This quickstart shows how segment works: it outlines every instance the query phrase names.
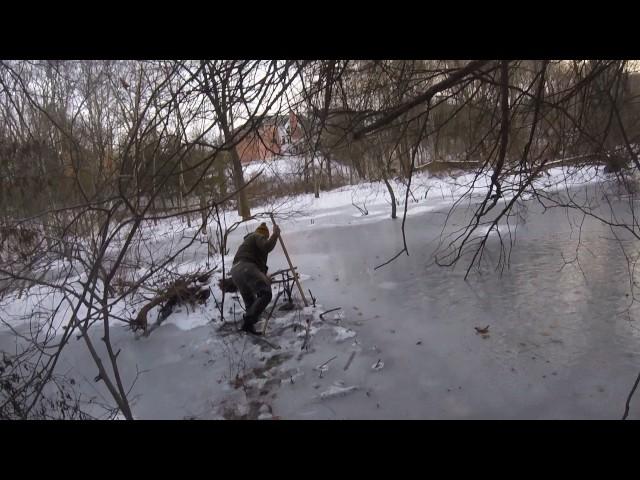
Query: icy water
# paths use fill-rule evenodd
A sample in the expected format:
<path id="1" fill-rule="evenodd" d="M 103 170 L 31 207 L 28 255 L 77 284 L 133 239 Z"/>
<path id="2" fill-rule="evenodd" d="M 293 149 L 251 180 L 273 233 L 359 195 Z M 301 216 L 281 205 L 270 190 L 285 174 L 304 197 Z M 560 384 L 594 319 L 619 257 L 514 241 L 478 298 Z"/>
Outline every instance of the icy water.
<path id="1" fill-rule="evenodd" d="M 359 402 L 335 402 L 333 418 L 528 418 L 532 419 L 589 418 L 620 418 L 624 410 L 624 403 L 640 367 L 640 330 L 637 307 L 630 308 L 630 278 L 627 263 L 617 240 L 606 226 L 560 209 L 545 211 L 531 204 L 525 224 L 519 226 L 509 268 L 500 273 L 488 267 L 464 280 L 468 260 L 454 269 L 428 265 L 442 226 L 443 216 L 436 212 L 409 218 L 407 232 L 410 256 L 403 255 L 391 264 L 375 271 L 373 267 L 387 260 L 403 246 L 400 232 L 390 234 L 391 220 L 333 229 L 326 236 L 321 229 L 298 233 L 298 238 L 289 240 L 292 256 L 313 279 L 304 283 L 327 307 L 342 306 L 348 319 L 359 320 L 358 339 L 372 348 L 364 363 L 380 358 L 386 363 L 382 372 L 368 372 L 360 381 L 370 393 Z M 487 252 L 496 261 L 500 252 L 498 235 L 491 234 Z M 632 240 L 624 243 L 628 253 L 638 249 Z M 640 398 L 630 416 L 640 417 Z M 461 214 L 450 220 L 461 225 L 466 217 Z M 577 243 L 580 263 L 565 263 L 575 259 Z M 292 407 L 290 415 L 294 418 L 301 412 Z M 490 327 L 484 336 L 475 330 Z"/>
<path id="2" fill-rule="evenodd" d="M 288 251 L 304 277 L 304 289 L 310 289 L 324 310 L 341 306 L 341 324 L 357 332 L 357 338 L 330 347 L 314 339 L 317 363 L 337 355 L 326 378 L 313 378 L 309 370 L 296 381 L 271 388 L 268 398 L 273 414 L 285 419 L 614 419 L 622 417 L 625 400 L 640 368 L 640 330 L 638 308 L 630 302 L 630 273 L 619 243 L 607 226 L 557 208 L 545 211 L 531 201 L 523 222 L 519 223 L 509 268 L 497 273 L 493 268 L 500 253 L 500 237 L 492 232 L 487 247 L 487 264 L 464 280 L 469 257 L 465 256 L 456 268 L 435 267 L 431 258 L 440 235 L 446 210 L 414 212 L 406 222 L 410 256 L 403 255 L 387 266 L 373 270 L 402 248 L 401 220 L 356 218 L 351 210 L 321 216 L 310 225 L 283 230 Z M 142 372 L 132 393 L 136 418 L 212 418 L 222 391 L 232 405 L 239 393 L 227 383 L 242 366 L 243 357 L 230 355 L 223 361 L 220 350 L 229 347 L 213 340 L 215 325 L 208 322 L 186 331 L 168 322 L 146 339 L 134 340 L 123 327 L 114 328 L 113 336 L 127 380 Z M 59 369 L 85 379 L 85 391 L 99 398 L 105 394 L 103 387 L 90 381 L 96 374 L 81 342 L 72 342 Z M 335 398 L 320 400 L 311 394 L 326 390 L 336 378 L 357 389 Z M 287 264 L 279 248 L 268 259 L 272 271 Z M 463 225 L 469 214 L 461 211 L 450 218 L 450 225 Z M 0 348 L 11 351 L 13 342 L 6 332 L 0 334 Z M 640 398 L 635 398 L 628 418 L 640 418 Z M 639 252 L 639 245 L 629 238 L 623 241 L 628 254 Z M 356 352 L 348 369 L 343 368 L 352 352 Z M 230 242 L 237 242 L 241 234 L 237 232 Z M 625 207 L 622 202 L 615 207 L 622 212 Z M 489 328 L 484 335 L 475 330 Z"/>

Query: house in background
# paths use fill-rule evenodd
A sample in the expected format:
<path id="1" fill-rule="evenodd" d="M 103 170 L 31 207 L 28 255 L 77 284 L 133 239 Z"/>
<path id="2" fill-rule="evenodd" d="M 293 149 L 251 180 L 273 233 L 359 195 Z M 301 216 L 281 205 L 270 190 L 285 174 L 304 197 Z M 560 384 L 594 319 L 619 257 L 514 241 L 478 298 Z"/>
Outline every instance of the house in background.
<path id="1" fill-rule="evenodd" d="M 242 138 L 236 146 L 236 150 L 240 159 L 242 164 L 267 160 L 277 156 L 294 153 L 296 145 L 300 143 L 303 137 L 302 129 L 300 128 L 297 116 L 292 111 L 287 115 L 277 115 L 264 118 L 257 129 L 255 129 Z M 243 136 L 242 130 L 248 128 L 249 122 L 239 129 L 236 134 Z"/>

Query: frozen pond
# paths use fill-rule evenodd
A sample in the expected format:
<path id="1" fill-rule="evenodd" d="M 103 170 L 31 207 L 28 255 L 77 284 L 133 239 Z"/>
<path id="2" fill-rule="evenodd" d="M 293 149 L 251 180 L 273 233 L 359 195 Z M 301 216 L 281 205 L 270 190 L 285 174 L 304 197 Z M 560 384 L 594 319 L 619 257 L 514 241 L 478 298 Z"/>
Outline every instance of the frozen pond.
<path id="1" fill-rule="evenodd" d="M 314 341 L 314 350 L 303 359 L 282 356 L 290 382 L 274 382 L 265 398 L 273 415 L 286 419 L 620 419 L 625 402 L 640 367 L 640 330 L 637 307 L 631 306 L 629 268 L 618 241 L 607 226 L 561 209 L 545 210 L 529 201 L 525 222 L 518 225 L 517 240 L 510 257 L 510 267 L 501 273 L 492 270 L 500 251 L 498 234 L 490 234 L 487 254 L 494 262 L 464 279 L 469 257 L 455 268 L 439 268 L 431 262 L 447 209 L 420 209 L 407 218 L 407 234 L 410 256 L 403 255 L 385 267 L 373 270 L 402 248 L 401 219 L 353 217 L 354 207 L 323 215 L 313 222 L 282 227 L 289 253 L 303 274 L 304 289 L 310 289 L 324 310 L 342 307 L 336 339 L 323 343 L 322 331 Z M 121 326 L 113 331 L 115 348 L 122 348 L 121 362 L 128 380 L 132 380 L 137 370 L 143 371 L 132 393 L 136 418 L 219 418 L 220 398 L 227 396 L 230 403 L 243 401 L 228 383 L 244 358 L 224 353 L 230 346 L 215 337 L 216 324 L 208 321 L 215 311 L 211 305 L 206 312 L 190 312 L 193 328 L 180 328 L 178 320 L 164 324 L 150 338 L 137 340 Z M 90 381 L 97 374 L 81 342 L 71 341 L 59 370 L 75 374 L 88 394 L 105 395 L 101 385 Z M 279 248 L 268 258 L 272 272 L 287 264 Z M 326 375 L 320 375 L 311 367 L 335 356 Z M 0 348 L 11 351 L 13 339 L 5 332 L 0 334 Z M 461 211 L 449 219 L 450 225 L 463 225 L 469 215 Z M 633 399 L 629 418 L 640 418 L 640 398 Z M 623 241 L 628 254 L 638 252 L 638 245 L 629 239 Z M 230 242 L 234 249 L 242 233 L 236 231 Z M 258 353 L 254 362 L 269 361 Z M 573 261 L 579 243 L 579 264 Z M 259 379 L 262 387 L 270 378 Z M 487 334 L 476 331 L 488 327 Z"/>
<path id="2" fill-rule="evenodd" d="M 501 274 L 485 267 L 482 276 L 474 273 L 464 282 L 466 262 L 453 269 L 431 266 L 430 258 L 441 229 L 443 215 L 436 213 L 413 216 L 408 222 L 407 234 L 410 256 L 403 255 L 391 264 L 374 271 L 373 267 L 387 260 L 403 246 L 400 232 L 390 233 L 391 221 L 299 233 L 296 240 L 291 239 L 291 253 L 313 279 L 304 283 L 328 306 L 341 305 L 348 316 L 363 322 L 357 333 L 363 344 L 379 347 L 363 364 L 377 356 L 385 359 L 384 373 L 368 372 L 362 383 L 372 392 L 360 402 L 337 402 L 332 407 L 337 418 L 620 418 L 624 410 L 624 403 L 640 367 L 640 330 L 636 306 L 628 313 L 630 282 L 627 261 L 608 227 L 587 219 L 578 230 L 583 216 L 558 209 L 544 212 L 532 203 L 524 225 L 518 227 L 518 240 L 511 254 L 510 268 Z M 495 261 L 499 254 L 499 237 L 490 235 L 489 252 Z M 296 418 L 304 409 L 293 406 L 285 417 Z M 640 399 L 629 415 L 631 419 L 640 416 Z M 624 243 L 628 253 L 638 250 L 632 241 Z M 489 326 L 488 335 L 480 335 L 473 327 L 484 328 Z M 579 262 L 567 263 L 574 258 L 580 241 Z M 462 224 L 462 215 L 451 222 Z"/>

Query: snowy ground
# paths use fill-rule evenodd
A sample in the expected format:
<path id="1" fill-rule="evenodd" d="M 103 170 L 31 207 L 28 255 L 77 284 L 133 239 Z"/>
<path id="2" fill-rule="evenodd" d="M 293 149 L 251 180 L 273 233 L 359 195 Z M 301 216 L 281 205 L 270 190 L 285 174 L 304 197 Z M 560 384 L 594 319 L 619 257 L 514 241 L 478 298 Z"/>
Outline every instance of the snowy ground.
<path id="1" fill-rule="evenodd" d="M 141 372 L 131 394 L 136 419 L 226 418 L 337 419 L 621 418 L 625 401 L 640 366 L 640 332 L 635 305 L 630 308 L 627 263 L 609 229 L 593 221 L 584 221 L 579 239 L 575 228 L 583 218 L 560 209 L 544 211 L 536 202 L 527 202 L 528 209 L 518 227 L 518 240 L 511 254 L 511 268 L 501 275 L 488 268 L 464 281 L 466 262 L 453 270 L 432 265 L 432 257 L 447 212 L 473 177 L 464 175 L 446 181 L 424 176 L 415 177 L 408 207 L 407 236 L 410 254 L 382 268 L 373 270 L 402 248 L 401 219 L 392 220 L 385 185 L 369 184 L 322 193 L 319 200 L 308 194 L 277 207 L 282 214 L 295 210 L 298 214 L 280 222 L 289 253 L 302 274 L 302 285 L 317 297 L 317 306 L 293 311 L 275 311 L 266 336 L 278 349 L 233 332 L 233 325 L 220 323 L 214 303 L 177 310 L 147 338 L 136 338 L 122 326 L 114 330 L 112 337 L 128 382 Z M 107 398 L 103 386 L 92 381 L 96 373 L 82 342 L 71 342 L 58 370 L 74 377 L 86 394 Z M 32 304 L 27 296 L 4 307 L 2 318 L 20 330 L 32 320 Z M 152 227 L 159 251 L 175 246 L 174 232 L 185 228 L 178 220 Z M 184 272 L 197 267 L 206 259 L 206 246 L 196 245 L 180 259 Z M 587 191 L 596 181 L 594 169 L 584 169 L 570 181 L 577 191 Z M 561 171 L 556 168 L 540 179 L 540 187 L 557 190 Z M 243 235 L 256 227 L 256 222 L 231 234 L 229 263 Z M 271 272 L 287 266 L 279 246 L 268 258 Z M 469 210 L 458 209 L 449 220 L 452 229 L 469 221 Z M 15 339 L 5 329 L 0 331 L 0 349 L 11 351 Z M 488 250 L 497 259 L 499 243 L 497 234 L 490 234 Z M 307 319 L 311 324 L 309 349 L 302 349 Z M 580 241 L 580 264 L 562 264 L 573 257 Z M 640 418 L 640 400 L 631 406 L 630 418 Z M 234 304 L 238 320 L 241 307 L 227 297 L 227 309 Z M 404 200 L 404 188 L 396 183 L 396 191 Z M 227 223 L 237 220 L 235 214 L 228 213 Z M 341 308 L 321 318 L 322 311 Z M 484 192 L 481 187 L 474 194 L 475 200 Z M 365 216 L 353 204 L 370 212 Z M 485 335 L 475 329 L 489 327 Z M 638 249 L 630 240 L 627 248 Z"/>

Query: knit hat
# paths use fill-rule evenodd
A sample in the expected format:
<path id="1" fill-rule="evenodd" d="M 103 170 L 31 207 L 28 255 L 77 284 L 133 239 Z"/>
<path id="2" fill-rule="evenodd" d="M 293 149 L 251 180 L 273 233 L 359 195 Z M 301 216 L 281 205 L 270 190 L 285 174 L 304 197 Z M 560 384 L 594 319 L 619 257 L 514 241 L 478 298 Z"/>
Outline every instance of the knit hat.
<path id="1" fill-rule="evenodd" d="M 267 237 L 269 237 L 269 230 L 266 224 L 264 222 L 260 224 L 256 230 L 256 233 L 258 233 Z"/>

